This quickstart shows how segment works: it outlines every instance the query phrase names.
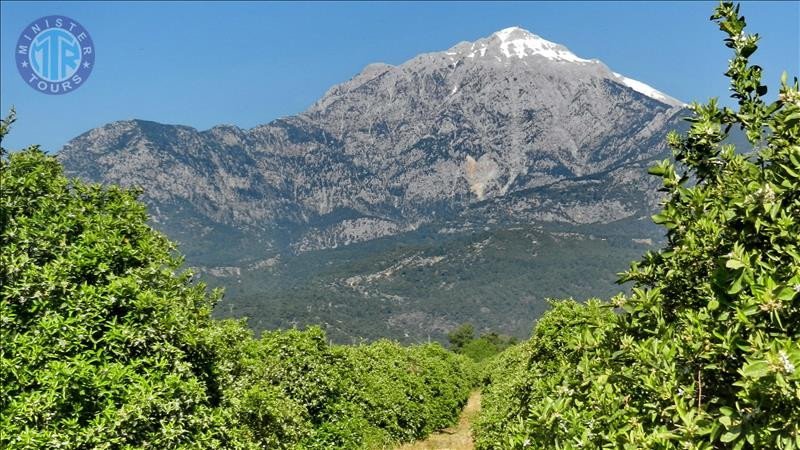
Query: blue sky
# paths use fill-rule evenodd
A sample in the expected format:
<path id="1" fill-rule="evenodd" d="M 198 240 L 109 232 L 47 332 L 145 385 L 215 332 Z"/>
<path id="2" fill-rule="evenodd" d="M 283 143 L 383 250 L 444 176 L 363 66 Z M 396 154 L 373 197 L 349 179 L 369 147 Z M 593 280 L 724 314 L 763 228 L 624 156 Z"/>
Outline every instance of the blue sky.
<path id="1" fill-rule="evenodd" d="M 18 111 L 18 122 L 3 146 L 14 149 L 38 142 L 48 151 L 57 151 L 66 141 L 90 129 L 115 120 L 139 118 L 206 129 L 216 124 L 232 124 L 247 128 L 303 111 L 333 85 L 349 79 L 370 62 L 401 63 L 419 53 L 444 50 L 463 40 L 472 41 L 509 26 L 520 26 L 549 40 L 563 44 L 580 57 L 601 59 L 613 70 L 644 82 L 683 101 L 704 100 L 711 96 L 727 97 L 727 84 L 723 75 L 730 52 L 721 44 L 722 34 L 708 19 L 716 2 L 552 2 L 512 3 L 450 2 L 376 3 L 142 2 L 40 2 L 1 2 L 0 7 L 0 108 L 4 114 L 13 105 Z M 14 67 L 14 47 L 20 32 L 29 22 L 52 13 L 74 18 L 89 30 L 96 47 L 96 67 L 84 86 L 69 94 L 57 96 L 40 94 L 25 84 Z M 742 13 L 747 17 L 750 31 L 762 34 L 761 47 L 753 60 L 764 67 L 766 84 L 774 91 L 782 70 L 796 76 L 800 71 L 800 2 L 743 2 Z"/>

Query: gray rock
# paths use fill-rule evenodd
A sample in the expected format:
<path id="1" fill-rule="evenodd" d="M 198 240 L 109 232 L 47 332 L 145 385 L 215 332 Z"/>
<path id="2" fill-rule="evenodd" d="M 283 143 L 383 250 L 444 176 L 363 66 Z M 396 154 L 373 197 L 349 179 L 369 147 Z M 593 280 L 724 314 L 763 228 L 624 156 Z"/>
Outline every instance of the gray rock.
<path id="1" fill-rule="evenodd" d="M 188 215 L 202 224 L 222 225 L 244 230 L 287 229 L 285 248 L 298 252 L 334 247 L 408 231 L 426 223 L 451 220 L 493 221 L 518 220 L 562 221 L 574 224 L 601 223 L 649 214 L 659 200 L 643 168 L 665 154 L 664 136 L 683 112 L 682 103 L 643 84 L 614 73 L 598 60 L 582 59 L 563 47 L 515 27 L 474 42 L 462 42 L 443 52 L 422 54 L 400 65 L 372 64 L 348 81 L 333 87 L 304 113 L 245 130 L 227 125 L 199 131 L 189 127 L 136 120 L 114 122 L 90 131 L 70 141 L 59 154 L 69 174 L 95 181 L 142 187 L 156 223 L 179 223 Z"/>

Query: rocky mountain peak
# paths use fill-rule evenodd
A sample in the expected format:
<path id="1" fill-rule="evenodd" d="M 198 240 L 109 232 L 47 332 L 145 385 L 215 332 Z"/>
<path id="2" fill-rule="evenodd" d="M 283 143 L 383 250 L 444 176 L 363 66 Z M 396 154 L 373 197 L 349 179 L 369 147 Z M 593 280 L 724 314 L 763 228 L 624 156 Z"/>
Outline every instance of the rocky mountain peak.
<path id="1" fill-rule="evenodd" d="M 666 157 L 665 134 L 680 124 L 681 104 L 647 85 L 615 73 L 600 61 L 580 58 L 565 47 L 513 26 L 473 42 L 463 42 L 448 50 L 422 54 L 398 65 L 375 63 L 330 90 L 305 112 L 246 129 L 223 124 L 205 130 L 140 120 L 115 121 L 74 138 L 58 153 L 67 173 L 88 180 L 141 188 L 155 227 L 177 241 L 199 273 L 224 280 L 233 290 L 230 314 L 258 315 L 260 327 L 325 322 L 341 336 L 364 335 L 363 329 L 352 331 L 353 317 L 372 317 L 396 331 L 441 332 L 461 321 L 452 311 L 483 317 L 488 324 L 530 312 L 530 294 L 548 296 L 536 274 L 552 273 L 552 264 L 596 259 L 597 249 L 613 249 L 591 235 L 597 230 L 634 230 L 641 239 L 659 238 L 645 227 L 660 199 L 658 180 L 647 175 L 646 167 Z M 590 231 L 585 239 L 563 233 L 565 227 Z M 544 234 L 544 227 L 558 231 L 551 240 Z M 563 260 L 560 252 L 573 252 L 575 259 Z"/>
<path id="2" fill-rule="evenodd" d="M 509 63 L 515 60 L 527 60 L 533 58 L 543 58 L 550 61 L 562 63 L 589 64 L 600 64 L 599 60 L 592 60 L 580 58 L 564 46 L 547 40 L 524 29 L 516 26 L 500 30 L 487 37 L 479 39 L 474 42 L 461 42 L 444 53 L 449 56 L 457 56 L 467 58 L 487 59 Z"/>
<path id="3" fill-rule="evenodd" d="M 552 70 L 581 78 L 599 77 L 621 84 L 639 93 L 672 107 L 680 107 L 685 106 L 684 102 L 674 98 L 642 82 L 625 76 L 611 70 L 599 59 L 586 59 L 578 56 L 563 45 L 547 40 L 516 25 L 498 31 L 487 37 L 471 42 L 462 42 L 441 53 L 434 53 L 429 55 L 443 55 L 450 61 L 470 62 L 479 65 L 509 68 L 514 71 L 525 70 L 543 70 L 545 65 L 552 65 Z"/>
<path id="4" fill-rule="evenodd" d="M 521 59 L 532 56 L 540 56 L 555 61 L 578 63 L 598 63 L 598 60 L 589 60 L 581 58 L 577 56 L 562 45 L 549 41 L 526 30 L 518 27 L 511 27 L 499 31 L 493 34 L 489 39 L 489 43 L 498 46 L 501 55 L 507 58 L 517 58 Z"/>
<path id="5" fill-rule="evenodd" d="M 606 222 L 647 215 L 658 199 L 642 194 L 650 189 L 642 167 L 665 155 L 664 135 L 677 122 L 681 103 L 638 81 L 614 73 L 599 61 L 580 58 L 563 46 L 514 26 L 473 42 L 463 42 L 446 51 L 420 55 L 399 65 L 371 64 L 353 78 L 335 86 L 305 112 L 246 130 L 231 126 L 217 126 L 205 131 L 144 121 L 117 121 L 79 136 L 64 147 L 60 156 L 70 174 L 97 181 L 142 187 L 159 220 L 185 229 L 186 218 L 206 227 L 288 230 L 280 240 L 294 249 L 322 249 L 404 232 L 426 223 L 463 219 L 465 213 L 482 221 L 557 221 L 577 224 Z"/>

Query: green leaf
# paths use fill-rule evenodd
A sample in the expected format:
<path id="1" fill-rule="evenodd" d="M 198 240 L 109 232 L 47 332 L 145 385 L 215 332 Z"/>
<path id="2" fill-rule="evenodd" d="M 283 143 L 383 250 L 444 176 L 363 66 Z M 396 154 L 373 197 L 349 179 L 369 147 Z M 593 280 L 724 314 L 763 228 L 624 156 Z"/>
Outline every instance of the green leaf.
<path id="1" fill-rule="evenodd" d="M 760 360 L 745 365 L 742 370 L 742 375 L 746 377 L 751 378 L 758 379 L 768 375 L 770 371 L 769 369 L 769 365 L 767 361 Z"/>
<path id="2" fill-rule="evenodd" d="M 746 266 L 741 261 L 734 259 L 730 259 L 726 261 L 726 267 L 734 270 L 742 268 Z"/>
<path id="3" fill-rule="evenodd" d="M 737 439 L 739 436 L 741 432 L 741 428 L 739 427 L 735 427 L 730 430 L 726 431 L 720 438 L 721 442 L 725 443 L 729 443 Z"/>

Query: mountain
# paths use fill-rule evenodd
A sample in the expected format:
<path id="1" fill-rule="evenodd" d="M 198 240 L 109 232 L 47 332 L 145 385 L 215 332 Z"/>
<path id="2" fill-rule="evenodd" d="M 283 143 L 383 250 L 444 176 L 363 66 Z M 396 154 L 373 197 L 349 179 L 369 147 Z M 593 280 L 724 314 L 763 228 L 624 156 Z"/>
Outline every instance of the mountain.
<path id="1" fill-rule="evenodd" d="M 646 219 L 658 204 L 657 181 L 646 175 L 646 167 L 666 156 L 665 133 L 679 126 L 684 104 L 647 85 L 614 72 L 597 60 L 578 57 L 566 48 L 514 26 L 474 42 L 462 42 L 445 51 L 420 55 L 400 65 L 370 64 L 350 80 L 333 87 L 305 112 L 247 130 L 221 125 L 205 131 L 139 120 L 114 122 L 80 135 L 58 153 L 69 174 L 89 180 L 142 187 L 156 227 L 180 242 L 189 262 L 212 281 L 229 286 L 229 296 L 219 311 L 235 315 L 247 312 L 257 327 L 320 322 L 338 330 L 337 339 L 391 335 L 415 339 L 432 334 L 436 337 L 470 315 L 451 313 L 462 306 L 454 294 L 485 278 L 476 272 L 514 263 L 514 270 L 495 274 L 494 287 L 464 311 L 496 311 L 477 315 L 478 325 L 520 335 L 526 332 L 508 324 L 522 318 L 526 324 L 543 308 L 542 275 L 527 270 L 545 264 L 564 265 L 568 259 L 578 275 L 588 266 L 578 260 L 583 251 L 595 254 L 598 242 L 620 240 L 637 245 L 660 238 Z M 630 253 L 605 244 L 606 275 L 585 281 L 598 292 L 613 290 L 613 271 L 624 269 Z M 496 251 L 494 259 L 476 260 L 477 236 L 510 248 L 517 239 L 526 256 Z M 409 268 L 435 278 L 446 260 L 447 273 L 464 273 L 419 290 L 408 274 Z M 344 289 L 343 273 L 356 284 L 370 288 Z M 544 255 L 528 244 L 533 241 L 548 243 Z M 497 297 L 514 306 L 496 312 Z M 371 317 L 352 318 L 360 311 L 374 311 Z M 577 291 L 562 288 L 557 295 L 577 295 Z M 372 267 L 354 263 L 370 259 Z"/>

